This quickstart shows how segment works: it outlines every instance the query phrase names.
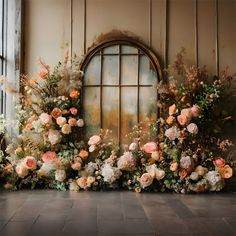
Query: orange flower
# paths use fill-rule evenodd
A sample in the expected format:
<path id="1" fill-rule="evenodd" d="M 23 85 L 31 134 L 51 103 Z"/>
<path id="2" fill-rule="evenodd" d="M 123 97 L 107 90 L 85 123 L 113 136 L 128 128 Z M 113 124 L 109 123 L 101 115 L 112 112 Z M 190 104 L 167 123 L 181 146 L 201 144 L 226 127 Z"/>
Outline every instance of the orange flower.
<path id="1" fill-rule="evenodd" d="M 32 124 L 26 124 L 25 129 L 26 131 L 30 131 L 32 128 Z"/>
<path id="2" fill-rule="evenodd" d="M 70 93 L 70 97 L 73 98 L 78 98 L 80 94 L 81 93 L 77 90 L 72 90 Z"/>
<path id="3" fill-rule="evenodd" d="M 32 122 L 36 120 L 37 118 L 38 117 L 34 114 L 35 115 L 32 115 L 29 119 L 30 122 Z"/>
<path id="4" fill-rule="evenodd" d="M 46 79 L 45 78 L 48 74 L 48 73 L 44 71 L 39 71 L 41 72 L 38 72 L 39 77 L 41 77 L 42 79 Z"/>
<path id="5" fill-rule="evenodd" d="M 219 172 L 221 176 L 225 179 L 227 179 L 231 178 L 233 174 L 233 170 L 229 165 L 225 165 L 225 166 L 219 169 Z"/>
<path id="6" fill-rule="evenodd" d="M 181 169 L 180 173 L 179 171 L 180 180 L 181 180 L 185 179 L 187 175 L 187 171 L 185 169 Z"/>
<path id="7" fill-rule="evenodd" d="M 86 159 L 88 156 L 88 152 L 85 150 L 81 150 L 79 154 L 79 158 L 80 157 L 84 159 Z"/>
<path id="8" fill-rule="evenodd" d="M 51 116 L 55 119 L 56 119 L 62 115 L 62 111 L 58 108 L 54 108 L 51 113 Z"/>
<path id="9" fill-rule="evenodd" d="M 77 120 L 75 118 L 71 118 L 68 120 L 68 124 L 71 126 L 77 126 Z"/>
<path id="10" fill-rule="evenodd" d="M 33 77 L 30 79 L 30 84 L 34 84 L 37 83 L 37 79 Z"/>
<path id="11" fill-rule="evenodd" d="M 24 104 L 27 105 L 32 105 L 32 99 L 28 98 L 27 97 L 24 101 Z"/>

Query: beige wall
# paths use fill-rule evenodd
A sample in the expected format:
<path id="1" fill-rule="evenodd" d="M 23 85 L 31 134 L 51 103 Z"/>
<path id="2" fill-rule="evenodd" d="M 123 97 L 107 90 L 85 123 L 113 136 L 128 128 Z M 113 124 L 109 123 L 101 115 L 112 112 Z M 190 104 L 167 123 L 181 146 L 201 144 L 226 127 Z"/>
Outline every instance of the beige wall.
<path id="1" fill-rule="evenodd" d="M 196 5 L 196 0 L 102 0 L 25 0 L 25 48 L 25 61 L 24 68 L 25 72 L 33 75 L 37 72 L 37 67 L 35 63 L 37 56 L 42 56 L 49 64 L 54 64 L 63 57 L 65 50 L 68 49 L 77 54 L 82 55 L 87 47 L 91 46 L 95 38 L 101 34 L 108 32 L 114 29 L 130 31 L 139 37 L 147 44 L 151 46 L 163 62 L 167 57 L 167 63 L 173 62 L 176 54 L 183 46 L 187 51 L 187 60 L 191 63 L 195 63 L 198 57 L 199 65 L 206 65 L 211 73 L 217 73 L 217 62 L 218 60 L 220 70 L 226 66 L 230 66 L 230 72 L 236 72 L 236 28 L 235 24 L 236 20 L 236 0 L 218 0 L 218 38 L 217 33 L 215 0 L 198 0 Z M 197 13 L 197 29 L 196 26 L 196 11 Z M 167 8 L 167 18 L 164 17 Z M 217 40 L 219 50 L 217 55 Z"/>

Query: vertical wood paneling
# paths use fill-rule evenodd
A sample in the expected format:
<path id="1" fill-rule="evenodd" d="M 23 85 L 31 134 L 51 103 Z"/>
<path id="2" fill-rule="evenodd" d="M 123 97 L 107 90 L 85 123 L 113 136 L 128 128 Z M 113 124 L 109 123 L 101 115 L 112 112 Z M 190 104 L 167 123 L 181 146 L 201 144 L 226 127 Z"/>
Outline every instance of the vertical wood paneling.
<path id="1" fill-rule="evenodd" d="M 219 7 L 218 5 L 219 13 L 219 23 L 218 27 L 219 31 L 219 52 L 220 72 L 228 66 L 229 66 L 229 72 L 231 73 L 235 73 L 236 71 L 236 1 L 234 0 L 220 0 L 218 1 Z"/>
<path id="2" fill-rule="evenodd" d="M 165 51 L 164 53 L 165 41 L 165 1 L 167 0 L 152 0 L 152 24 L 151 28 L 152 32 L 152 47 L 159 57 L 161 61 L 164 61 L 164 57 Z"/>
<path id="3" fill-rule="evenodd" d="M 195 46 L 194 42 L 195 38 L 195 32 L 194 27 L 195 23 L 194 18 L 195 9 L 195 5 L 194 1 L 184 0 L 170 0 L 169 3 L 169 39 L 170 39 L 168 47 L 168 63 L 172 63 L 175 59 L 178 52 L 180 52 L 181 48 L 186 48 L 186 61 L 190 63 L 194 63 L 195 53 Z"/>
<path id="4" fill-rule="evenodd" d="M 215 60 L 216 56 L 215 43 L 216 37 L 215 16 L 215 2 L 212 0 L 199 0 L 198 3 L 198 50 L 199 66 L 203 66 L 206 65 L 208 70 L 210 74 L 215 74 L 216 70 L 216 65 Z"/>
<path id="5" fill-rule="evenodd" d="M 148 45 L 149 41 L 149 1 L 137 0 L 87 0 L 87 20 L 86 24 L 87 40 L 87 47 L 91 45 L 94 41 L 94 39 L 102 33 L 106 33 L 112 30 L 116 30 L 127 31 L 131 32 L 136 35 Z"/>

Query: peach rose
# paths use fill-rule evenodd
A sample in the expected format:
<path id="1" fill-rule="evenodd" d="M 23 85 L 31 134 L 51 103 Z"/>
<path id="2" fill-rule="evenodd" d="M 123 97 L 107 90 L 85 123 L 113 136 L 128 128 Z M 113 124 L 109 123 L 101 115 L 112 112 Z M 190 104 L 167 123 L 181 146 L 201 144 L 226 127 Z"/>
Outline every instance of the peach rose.
<path id="1" fill-rule="evenodd" d="M 28 169 L 24 166 L 26 165 L 24 165 L 21 163 L 17 165 L 15 169 L 17 174 L 20 178 L 23 178 L 28 175 Z"/>
<path id="2" fill-rule="evenodd" d="M 12 164 L 7 164 L 4 169 L 5 170 L 10 173 L 14 172 L 13 171 L 13 167 Z"/>
<path id="3" fill-rule="evenodd" d="M 82 165 L 80 162 L 76 162 L 72 164 L 71 167 L 74 171 L 75 170 L 79 171 L 81 169 Z"/>
<path id="4" fill-rule="evenodd" d="M 70 93 L 70 97 L 73 98 L 78 98 L 80 94 L 81 93 L 77 90 L 72 90 Z"/>
<path id="5" fill-rule="evenodd" d="M 51 116 L 55 119 L 56 119 L 62 115 L 62 111 L 58 108 L 54 108 L 51 113 Z"/>
<path id="6" fill-rule="evenodd" d="M 171 140 L 172 141 L 173 141 L 180 136 L 180 132 L 178 128 L 176 126 L 172 126 L 172 127 L 166 130 L 165 132 L 165 136 Z"/>
<path id="7" fill-rule="evenodd" d="M 154 142 L 150 142 L 146 143 L 143 147 L 143 149 L 146 153 L 151 154 L 155 151 L 158 149 L 156 148 L 158 148 L 156 143 Z"/>
<path id="8" fill-rule="evenodd" d="M 90 138 L 88 142 L 89 145 L 98 145 L 101 141 L 101 137 L 99 135 L 95 135 L 91 137 Z"/>
<path id="9" fill-rule="evenodd" d="M 178 166 L 178 162 L 172 162 L 170 166 L 170 170 L 174 172 L 177 171 L 179 164 Z"/>
<path id="10" fill-rule="evenodd" d="M 61 132 L 64 134 L 70 134 L 71 132 L 71 126 L 68 124 L 64 124 L 62 127 Z"/>
<path id="11" fill-rule="evenodd" d="M 24 159 L 24 164 L 27 169 L 34 170 L 37 168 L 37 163 L 36 159 L 32 156 L 26 156 Z"/>
<path id="12" fill-rule="evenodd" d="M 178 117 L 177 115 L 177 119 L 179 123 L 181 126 L 185 126 L 185 125 L 189 124 L 190 120 L 187 116 L 183 115 L 179 115 Z"/>
<path id="13" fill-rule="evenodd" d="M 170 125 L 175 121 L 175 117 L 171 116 L 170 116 L 166 119 L 166 123 Z"/>
<path id="14" fill-rule="evenodd" d="M 81 150 L 79 153 L 79 157 L 83 158 L 81 159 L 86 159 L 87 158 L 89 153 L 85 150 Z"/>
<path id="15" fill-rule="evenodd" d="M 61 142 L 61 138 L 62 138 L 61 134 L 58 130 L 54 130 L 50 129 L 48 135 L 48 141 L 53 145 L 57 144 Z"/>
<path id="16" fill-rule="evenodd" d="M 201 110 L 199 106 L 197 105 L 193 105 L 191 108 L 191 112 L 194 118 L 195 117 L 199 117 L 201 113 Z"/>
<path id="17" fill-rule="evenodd" d="M 32 124 L 26 124 L 25 129 L 26 131 L 30 131 L 33 127 L 32 128 Z"/>
<path id="18" fill-rule="evenodd" d="M 68 124 L 71 126 L 77 126 L 77 120 L 75 118 L 71 118 L 68 120 Z"/>
<path id="19" fill-rule="evenodd" d="M 190 123 L 187 127 L 188 132 L 192 134 L 197 134 L 199 130 L 198 131 L 198 126 L 194 123 Z"/>
<path id="20" fill-rule="evenodd" d="M 50 115 L 46 113 L 42 113 L 39 118 L 40 118 L 42 124 L 47 125 L 45 124 L 50 124 L 51 122 L 51 115 Z"/>
<path id="21" fill-rule="evenodd" d="M 54 160 L 58 158 L 56 157 L 58 157 L 56 153 L 52 151 L 48 151 L 42 155 L 42 158 L 43 162 L 48 163 L 48 162 L 52 162 Z"/>
<path id="22" fill-rule="evenodd" d="M 175 104 L 174 104 L 170 106 L 169 109 L 169 116 L 173 116 L 172 115 L 178 112 L 178 110 Z"/>
<path id="23" fill-rule="evenodd" d="M 31 122 L 36 121 L 37 117 L 35 114 L 33 115 L 29 118 L 30 123 Z"/>
<path id="24" fill-rule="evenodd" d="M 153 177 L 148 173 L 144 173 L 141 177 L 139 181 L 142 187 L 143 188 L 147 187 L 151 185 L 153 181 Z"/>
<path id="25" fill-rule="evenodd" d="M 140 187 L 136 187 L 135 190 L 136 193 L 140 193 L 141 192 L 141 188 Z"/>
<path id="26" fill-rule="evenodd" d="M 185 116 L 189 119 L 193 118 L 192 117 L 191 109 L 190 108 L 186 108 L 181 110 L 181 115 Z"/>
<path id="27" fill-rule="evenodd" d="M 67 121 L 65 117 L 60 116 L 60 118 L 59 116 L 56 120 L 56 123 L 61 127 L 67 123 Z"/>
<path id="28" fill-rule="evenodd" d="M 95 177 L 91 176 L 88 176 L 87 179 L 87 187 L 91 187 L 94 183 L 95 181 Z"/>
<path id="29" fill-rule="evenodd" d="M 83 176 L 84 177 L 79 177 L 81 178 L 77 179 L 77 181 L 76 181 L 79 187 L 83 189 L 85 189 L 87 186 L 87 177 Z"/>
<path id="30" fill-rule="evenodd" d="M 233 169 L 228 165 L 227 165 L 223 166 L 223 167 L 219 169 L 219 172 L 222 178 L 227 179 L 231 178 L 233 174 Z"/>
<path id="31" fill-rule="evenodd" d="M 78 109 L 77 109 L 74 107 L 70 108 L 70 110 L 71 114 L 76 115 L 78 113 Z"/>
<path id="32" fill-rule="evenodd" d="M 215 159 L 213 162 L 213 163 L 216 167 L 221 168 L 225 166 L 225 160 L 224 159 L 220 157 L 220 158 Z"/>
<path id="33" fill-rule="evenodd" d="M 39 77 L 41 77 L 42 79 L 46 79 L 45 78 L 48 74 L 48 73 L 44 71 L 39 71 L 41 72 L 38 72 Z"/>

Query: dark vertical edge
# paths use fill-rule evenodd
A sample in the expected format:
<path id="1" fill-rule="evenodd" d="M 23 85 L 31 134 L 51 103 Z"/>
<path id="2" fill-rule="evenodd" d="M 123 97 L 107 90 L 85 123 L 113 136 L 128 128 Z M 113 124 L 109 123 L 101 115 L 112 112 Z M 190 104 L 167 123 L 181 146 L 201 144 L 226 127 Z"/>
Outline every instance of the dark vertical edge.
<path id="1" fill-rule="evenodd" d="M 86 0 L 84 0 L 84 30 L 83 34 L 84 38 L 83 52 L 85 55 L 86 51 L 86 39 L 87 41 L 86 36 L 86 30 L 87 26 L 86 28 L 87 21 L 86 23 L 87 15 L 87 5 Z"/>
<path id="2" fill-rule="evenodd" d="M 4 0 L 1 0 L 2 8 L 1 16 L 2 18 L 2 23 L 1 27 L 2 33 L 2 39 L 1 44 L 2 42 L 1 49 L 1 57 L 2 55 L 1 62 L 1 74 L 5 75 L 4 74 L 4 59 L 5 61 L 4 56 L 5 56 L 4 53 L 4 35 L 5 31 L 4 33 L 5 25 L 4 27 L 5 18 L 4 7 L 5 3 L 4 5 Z M 3 111 L 3 92 L 1 89 L 0 96 L 0 112 L 2 115 Z"/>
<path id="3" fill-rule="evenodd" d="M 118 75 L 119 91 L 119 101 L 118 116 L 118 143 L 120 146 L 121 142 L 121 46 L 119 43 L 119 48 L 118 63 Z"/>
<path id="4" fill-rule="evenodd" d="M 151 49 L 152 45 L 152 0 L 149 0 L 149 46 Z"/>
<path id="5" fill-rule="evenodd" d="M 140 121 L 140 113 L 139 115 L 140 111 L 140 54 L 138 54 L 138 66 L 137 71 L 138 69 L 137 74 L 137 123 L 141 122 Z"/>
<path id="6" fill-rule="evenodd" d="M 197 68 L 199 64 L 198 59 L 198 0 L 195 0 L 195 61 Z"/>
<path id="7" fill-rule="evenodd" d="M 216 73 L 218 77 L 219 75 L 219 24 L 218 26 L 219 22 L 219 13 L 218 0 L 215 0 L 215 25 L 216 35 L 215 50 L 215 57 L 216 69 Z"/>
<path id="8" fill-rule="evenodd" d="M 100 127 L 102 130 L 103 126 L 103 52 L 101 48 L 100 53 Z"/>
<path id="9" fill-rule="evenodd" d="M 169 23 L 168 19 L 169 7 L 169 0 L 165 0 L 164 18 L 164 68 L 167 68 L 168 60 L 168 27 Z"/>
<path id="10" fill-rule="evenodd" d="M 73 46 L 73 0 L 70 0 L 70 56 L 72 60 Z"/>

